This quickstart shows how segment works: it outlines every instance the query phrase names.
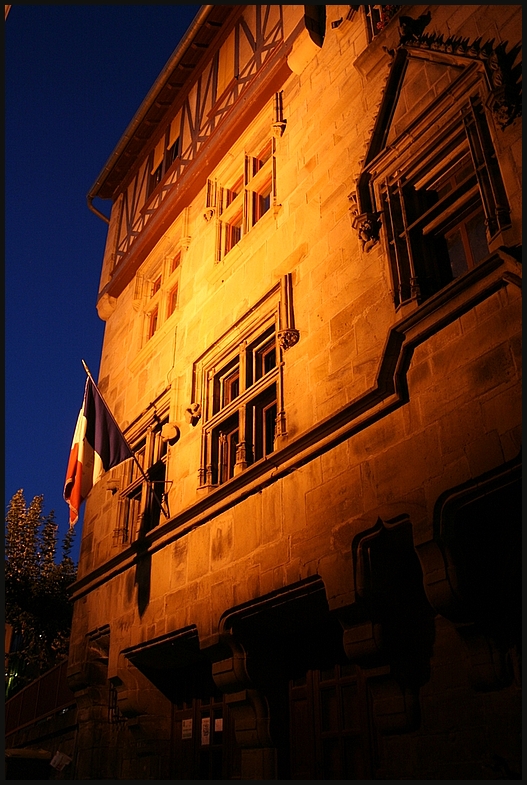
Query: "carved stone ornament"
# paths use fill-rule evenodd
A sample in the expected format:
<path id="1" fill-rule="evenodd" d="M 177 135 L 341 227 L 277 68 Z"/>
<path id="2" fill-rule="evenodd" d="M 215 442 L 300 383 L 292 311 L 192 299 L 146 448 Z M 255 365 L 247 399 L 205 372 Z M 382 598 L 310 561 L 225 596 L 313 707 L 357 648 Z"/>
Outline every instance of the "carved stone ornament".
<path id="1" fill-rule="evenodd" d="M 348 197 L 351 204 L 349 210 L 352 229 L 357 232 L 363 252 L 367 252 L 379 241 L 380 223 L 380 212 L 373 213 L 369 212 L 360 213 L 359 210 L 358 198 L 356 192 L 352 192 Z"/>
<path id="2" fill-rule="evenodd" d="M 202 409 L 201 405 L 198 403 L 191 403 L 189 407 L 186 408 L 185 413 L 185 417 L 186 421 L 193 426 L 197 424 L 201 417 Z"/>
<path id="3" fill-rule="evenodd" d="M 280 347 L 285 351 L 293 346 L 298 342 L 300 334 L 298 330 L 294 329 L 286 329 L 278 332 L 277 336 Z"/>
<path id="4" fill-rule="evenodd" d="M 213 207 L 208 207 L 203 214 L 204 219 L 206 222 L 210 222 L 213 218 L 215 214 L 215 208 Z"/>
<path id="5" fill-rule="evenodd" d="M 180 430 L 177 424 L 173 422 L 164 424 L 161 430 L 161 437 L 163 441 L 167 442 L 171 445 L 175 444 L 179 440 L 180 436 Z"/>
<path id="6" fill-rule="evenodd" d="M 104 321 L 107 321 L 114 311 L 116 306 L 117 299 L 109 295 L 106 293 L 101 296 L 96 306 L 99 318 Z"/>
<path id="7" fill-rule="evenodd" d="M 280 121 L 272 124 L 271 129 L 272 135 L 276 138 L 280 138 L 283 134 L 286 128 L 286 121 Z"/>
<path id="8" fill-rule="evenodd" d="M 412 34 L 401 31 L 400 46 L 406 45 L 410 48 L 416 47 L 470 58 L 484 63 L 490 89 L 487 105 L 500 128 L 504 129 L 522 114 L 521 76 L 522 63 L 514 64 L 520 49 L 517 45 L 507 52 L 505 42 L 494 46 L 494 39 L 483 43 L 481 38 L 471 41 L 467 38 L 452 36 L 445 37 L 437 32 L 426 34 L 416 28 Z"/>
<path id="9" fill-rule="evenodd" d="M 431 15 L 430 11 L 429 11 L 415 19 L 408 16 L 400 16 L 399 19 L 400 45 L 411 42 L 420 38 L 425 28 L 431 22 Z M 396 8 L 396 6 L 391 6 L 392 8 Z"/>

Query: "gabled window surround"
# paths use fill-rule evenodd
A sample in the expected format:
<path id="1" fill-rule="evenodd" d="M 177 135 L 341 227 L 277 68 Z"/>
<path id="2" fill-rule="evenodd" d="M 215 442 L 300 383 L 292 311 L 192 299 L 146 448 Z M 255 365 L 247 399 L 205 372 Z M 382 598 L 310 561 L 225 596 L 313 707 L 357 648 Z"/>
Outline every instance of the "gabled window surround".
<path id="1" fill-rule="evenodd" d="M 366 252 L 381 238 L 389 261 L 395 307 L 422 302 L 484 259 L 500 244 L 511 223 L 508 203 L 481 93 L 480 80 L 475 66 L 469 65 L 454 81 L 457 103 L 452 107 L 452 88 L 445 92 L 443 108 L 441 94 L 403 133 L 386 145 L 387 126 L 382 127 L 383 114 L 390 111 L 388 105 L 382 106 L 363 172 L 358 181 L 357 202 L 352 208 L 352 221 Z M 385 92 L 396 94 L 400 87 L 409 56 L 405 49 L 399 49 Z"/>

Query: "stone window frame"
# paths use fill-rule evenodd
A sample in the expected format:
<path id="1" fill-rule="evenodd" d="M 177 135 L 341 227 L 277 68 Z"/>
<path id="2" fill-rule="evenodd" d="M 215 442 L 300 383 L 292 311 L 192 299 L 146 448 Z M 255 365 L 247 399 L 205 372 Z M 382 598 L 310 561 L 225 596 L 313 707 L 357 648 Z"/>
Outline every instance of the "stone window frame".
<path id="1" fill-rule="evenodd" d="M 180 243 L 176 250 L 166 255 L 145 274 L 137 276 L 135 298 L 143 301 L 143 308 L 144 320 L 141 343 L 142 347 L 153 338 L 159 330 L 176 312 L 179 306 L 182 247 Z"/>
<path id="2" fill-rule="evenodd" d="M 491 254 L 489 247 L 502 222 L 505 227 L 511 225 L 503 183 L 498 169 L 494 165 L 495 155 L 480 99 L 474 97 L 462 108 L 462 118 L 458 117 L 446 131 L 444 141 L 434 151 L 431 144 L 426 149 L 428 161 L 424 161 L 423 149 L 416 143 L 416 153 L 404 172 L 394 171 L 387 175 L 384 182 L 375 184 L 384 219 L 383 225 L 385 242 L 390 262 L 396 308 L 411 298 L 422 302 Z M 440 247 L 444 243 L 449 246 L 448 240 L 456 230 L 462 231 L 470 219 L 480 215 L 478 234 L 482 231 L 487 243 L 486 254 L 466 258 L 466 264 L 461 268 L 456 266 L 451 252 Z M 432 186 L 449 172 L 461 176 L 462 167 L 467 161 L 470 169 L 459 184 L 434 204 L 424 204 L 424 192 L 438 192 Z M 412 217 L 410 211 L 411 201 L 420 202 Z M 396 215 L 400 216 L 398 228 L 395 223 Z"/>
<path id="3" fill-rule="evenodd" d="M 250 464 L 264 458 L 274 450 L 274 432 L 271 445 L 262 433 L 268 424 L 269 413 L 273 415 L 272 428 L 276 431 L 279 370 L 276 360 L 278 353 L 276 311 L 243 332 L 240 340 L 234 340 L 226 351 L 220 352 L 204 370 L 206 375 L 204 387 L 203 461 L 200 472 L 200 485 L 214 486 L 222 484 L 246 469 Z M 261 346 L 273 346 L 275 353 L 275 360 L 265 372 L 257 375 L 254 369 Z"/>
<path id="4" fill-rule="evenodd" d="M 419 304 L 441 290 L 459 276 L 452 269 L 440 239 L 442 226 L 446 227 L 443 237 L 454 228 L 456 209 L 459 215 L 459 225 L 479 210 L 483 212 L 488 250 L 486 258 L 500 245 L 506 245 L 504 237 L 511 224 L 510 210 L 482 92 L 481 80 L 475 68 L 470 67 L 459 77 L 456 85 L 439 96 L 431 110 L 426 110 L 413 122 L 411 133 L 404 133 L 393 143 L 374 154 L 358 179 L 356 200 L 351 209 L 353 226 L 358 232 L 363 251 L 368 251 L 381 239 L 389 264 L 394 304 L 397 311 L 408 304 Z M 444 199 L 444 220 L 439 213 L 442 199 L 415 214 L 420 188 L 426 189 L 434 177 L 438 178 L 442 167 L 460 162 L 465 155 L 471 162 L 473 172 L 465 181 L 466 189 Z M 397 52 L 387 91 L 395 91 L 399 74 L 404 73 L 408 52 L 402 49 Z M 436 234 L 420 235 L 419 225 L 426 217 Z M 380 125 L 372 141 L 372 148 L 376 145 L 375 136 L 386 132 Z M 412 189 L 413 207 L 408 196 Z M 399 224 L 393 219 L 396 212 Z M 413 209 L 413 220 L 408 217 Z"/>
<path id="5" fill-rule="evenodd" d="M 215 261 L 220 263 L 267 214 L 275 214 L 278 207 L 276 185 L 276 142 L 279 132 L 266 135 L 250 146 L 251 152 L 245 152 L 236 158 L 236 162 L 214 179 L 209 179 L 207 183 L 204 218 L 209 222 L 215 216 Z"/>
<path id="6" fill-rule="evenodd" d="M 200 464 L 198 477 L 199 489 L 212 490 L 237 476 L 252 465 L 261 461 L 285 444 L 287 437 L 284 403 L 284 353 L 298 341 L 300 335 L 294 326 L 292 295 L 292 274 L 287 274 L 258 302 L 209 348 L 194 364 L 193 383 L 193 408 L 199 407 L 202 426 Z"/>
<path id="7" fill-rule="evenodd" d="M 135 541 L 160 524 L 165 519 L 161 508 L 166 499 L 167 491 L 168 441 L 163 428 L 169 423 L 170 390 L 165 390 L 125 431 L 125 436 L 134 454 L 150 483 L 143 476 L 135 460 L 131 458 L 124 461 L 120 469 L 118 525 L 114 531 L 114 544 L 121 544 Z"/>

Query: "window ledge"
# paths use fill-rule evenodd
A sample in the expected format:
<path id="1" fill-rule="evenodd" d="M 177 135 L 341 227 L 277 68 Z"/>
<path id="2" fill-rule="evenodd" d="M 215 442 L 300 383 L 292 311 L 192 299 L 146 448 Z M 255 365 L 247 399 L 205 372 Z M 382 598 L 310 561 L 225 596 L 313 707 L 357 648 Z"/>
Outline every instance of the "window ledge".
<path id="1" fill-rule="evenodd" d="M 418 325 L 423 332 L 430 334 L 438 331 L 454 319 L 488 297 L 506 283 L 512 283 L 521 288 L 522 266 L 507 250 L 500 248 L 497 252 L 491 253 L 488 257 L 454 280 L 419 305 L 412 301 L 407 301 L 409 307 L 404 313 L 398 312 L 400 320 L 396 325 L 403 325 L 407 334 Z"/>

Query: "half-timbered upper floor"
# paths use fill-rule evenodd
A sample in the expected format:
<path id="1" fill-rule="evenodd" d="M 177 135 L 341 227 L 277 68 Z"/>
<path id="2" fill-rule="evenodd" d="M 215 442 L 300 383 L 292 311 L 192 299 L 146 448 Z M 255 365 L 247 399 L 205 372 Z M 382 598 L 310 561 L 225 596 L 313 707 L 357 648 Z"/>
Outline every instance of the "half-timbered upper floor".
<path id="1" fill-rule="evenodd" d="M 250 6 L 209 6 L 201 7 L 191 27 L 149 93 L 88 195 L 89 205 L 95 198 L 112 199 L 112 208 L 108 239 L 102 274 L 100 295 L 118 296 L 133 277 L 153 246 L 204 185 L 210 172 L 226 154 L 234 141 L 292 72 L 286 60 L 301 34 L 314 41 L 323 33 L 316 13 L 303 6 L 260 5 Z M 280 121 L 280 108 L 277 104 L 274 119 Z"/>

